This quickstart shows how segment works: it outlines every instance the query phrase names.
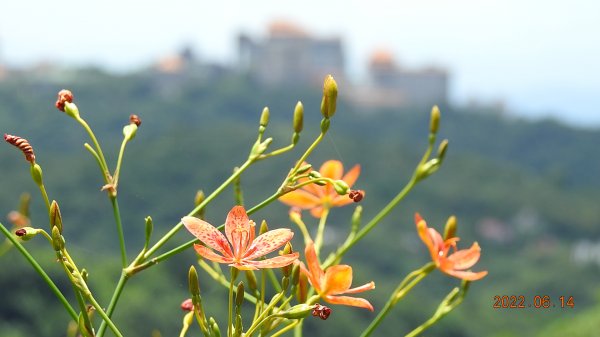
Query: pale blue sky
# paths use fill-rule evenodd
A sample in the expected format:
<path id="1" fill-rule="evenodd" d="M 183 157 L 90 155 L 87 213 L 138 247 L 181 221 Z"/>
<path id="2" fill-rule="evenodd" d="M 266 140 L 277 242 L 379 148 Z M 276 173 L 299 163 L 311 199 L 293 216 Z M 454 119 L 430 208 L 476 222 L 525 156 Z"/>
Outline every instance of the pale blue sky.
<path id="1" fill-rule="evenodd" d="M 263 1 L 121 1 L 115 0 L 93 1 L 64 1 L 20 0 L 1 2 L 0 7 L 0 61 L 13 65 L 26 65 L 47 59 L 65 64 L 96 64 L 120 71 L 145 66 L 158 57 L 171 53 L 185 44 L 191 44 L 202 58 L 231 64 L 235 62 L 235 37 L 242 30 L 258 35 L 264 34 L 269 20 L 282 18 L 297 23 L 316 35 L 338 35 L 343 37 L 351 72 L 357 78 L 364 76 L 366 60 L 373 49 L 383 47 L 394 51 L 401 65 L 416 67 L 437 64 L 448 68 L 452 75 L 451 100 L 462 104 L 473 98 L 485 101 L 504 100 L 511 111 L 530 116 L 555 116 L 575 124 L 600 126 L 600 1 L 588 0 L 555 1 L 527 0 L 480 1 L 468 0 L 393 1 L 389 0 L 354 1 L 319 1 L 309 0 L 289 2 L 273 0 Z"/>

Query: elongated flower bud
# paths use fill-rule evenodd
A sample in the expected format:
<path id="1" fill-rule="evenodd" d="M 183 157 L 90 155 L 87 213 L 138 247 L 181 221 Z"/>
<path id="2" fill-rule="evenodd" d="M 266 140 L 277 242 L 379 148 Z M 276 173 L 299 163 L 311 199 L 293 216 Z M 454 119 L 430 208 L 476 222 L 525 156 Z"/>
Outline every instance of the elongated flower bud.
<path id="1" fill-rule="evenodd" d="M 438 148 L 437 156 L 440 162 L 440 163 L 444 160 L 448 146 L 448 140 L 446 139 L 444 139 L 440 144 Z"/>
<path id="2" fill-rule="evenodd" d="M 304 110 L 302 102 L 298 101 L 295 107 L 293 118 L 293 129 L 295 133 L 300 133 L 303 129 L 303 118 Z"/>
<path id="3" fill-rule="evenodd" d="M 253 271 L 251 270 L 245 270 L 246 279 L 248 284 L 248 288 L 254 292 L 257 290 L 257 280 L 255 275 Z"/>
<path id="4" fill-rule="evenodd" d="M 41 167 L 41 166 L 36 163 L 35 164 L 31 166 L 30 172 L 33 180 L 38 186 L 41 186 L 43 183 L 43 173 Z"/>
<path id="5" fill-rule="evenodd" d="M 432 134 L 436 134 L 439 128 L 440 118 L 440 111 L 437 105 L 434 105 L 431 111 L 430 124 L 430 131 Z"/>
<path id="6" fill-rule="evenodd" d="M 311 305 L 304 303 L 294 306 L 284 311 L 278 313 L 274 316 L 290 319 L 300 319 L 306 317 L 313 312 L 316 307 L 316 304 Z"/>
<path id="7" fill-rule="evenodd" d="M 60 233 L 57 227 L 53 227 L 52 230 L 52 243 L 54 250 L 58 252 L 64 249 L 65 243 L 64 239 Z"/>
<path id="8" fill-rule="evenodd" d="M 244 288 L 244 284 L 241 280 L 238 284 L 236 293 L 235 302 L 235 303 L 238 308 L 241 307 L 242 304 L 244 300 L 245 289 Z"/>
<path id="9" fill-rule="evenodd" d="M 221 337 L 221 334 L 220 329 L 216 321 L 213 317 L 211 317 L 209 318 L 209 322 L 212 332 L 212 333 L 211 337 Z"/>
<path id="10" fill-rule="evenodd" d="M 50 207 L 50 224 L 51 228 L 57 227 L 60 233 L 64 232 L 63 231 L 63 224 L 60 209 L 58 204 L 54 199 Z"/>
<path id="11" fill-rule="evenodd" d="M 444 235 L 444 240 L 450 239 L 456 236 L 457 221 L 455 216 L 450 216 L 447 221 L 445 226 Z"/>
<path id="12" fill-rule="evenodd" d="M 332 75 L 327 75 L 324 81 L 322 102 L 321 105 L 321 112 L 326 119 L 332 118 L 335 113 L 336 109 L 337 97 L 338 91 L 337 84 Z"/>
<path id="13" fill-rule="evenodd" d="M 24 155 L 26 160 L 32 164 L 36 163 L 35 162 L 35 155 L 32 147 L 27 139 L 17 136 L 6 134 L 4 134 L 4 139 L 5 141 L 21 150 Z"/>
<path id="14" fill-rule="evenodd" d="M 188 281 L 190 294 L 194 297 L 196 297 L 200 296 L 200 289 L 198 280 L 198 276 L 196 270 L 194 266 L 191 266 L 189 270 L 188 277 Z"/>
<path id="15" fill-rule="evenodd" d="M 259 228 L 259 235 L 262 234 L 263 234 L 269 231 L 267 222 L 265 221 L 267 220 L 262 220 L 261 224 Z"/>
<path id="16" fill-rule="evenodd" d="M 261 127 L 262 127 L 266 128 L 269 122 L 270 115 L 270 111 L 268 107 L 264 107 L 263 111 L 262 111 L 259 123 Z"/>
<path id="17" fill-rule="evenodd" d="M 21 240 L 26 241 L 30 240 L 31 239 L 37 235 L 42 232 L 42 231 L 43 230 L 30 227 L 24 227 L 15 231 L 16 236 L 21 238 Z"/>
<path id="18" fill-rule="evenodd" d="M 145 218 L 145 236 L 144 249 L 148 247 L 153 230 L 153 221 L 151 217 L 149 216 Z"/>

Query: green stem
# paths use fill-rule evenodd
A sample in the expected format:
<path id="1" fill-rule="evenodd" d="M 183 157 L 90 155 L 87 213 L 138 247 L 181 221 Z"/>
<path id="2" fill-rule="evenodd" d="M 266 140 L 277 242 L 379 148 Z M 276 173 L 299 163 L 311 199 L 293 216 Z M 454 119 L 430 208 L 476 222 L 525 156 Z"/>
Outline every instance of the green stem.
<path id="1" fill-rule="evenodd" d="M 237 272 L 234 271 L 234 267 L 231 267 L 230 276 L 229 292 L 228 307 L 228 318 L 227 335 L 228 337 L 232 337 L 233 331 L 232 326 L 233 304 L 233 290 L 235 279 L 234 279 L 237 273 Z"/>
<path id="2" fill-rule="evenodd" d="M 82 126 L 85 129 L 93 143 L 97 154 L 98 155 L 100 167 L 102 171 L 105 183 L 110 183 L 110 175 L 106 161 L 99 143 L 92 130 L 85 120 L 78 116 L 76 119 Z"/>
<path id="3" fill-rule="evenodd" d="M 315 242 L 314 246 L 317 256 L 319 256 L 320 250 L 323 244 L 324 232 L 327 219 L 329 213 L 329 209 L 328 207 L 324 207 L 320 219 L 318 226 L 317 233 L 315 238 Z"/>
<path id="4" fill-rule="evenodd" d="M 111 318 L 123 289 L 129 278 L 124 269 L 123 270 L 112 297 L 110 301 L 109 305 L 106 311 L 106 315 Z M 103 320 L 98 330 L 97 337 L 101 337 L 103 336 L 107 326 L 107 321 Z"/>
<path id="5" fill-rule="evenodd" d="M 191 215 L 196 213 L 203 208 L 217 196 L 255 161 L 249 158 L 243 165 L 214 191 L 201 203 L 192 210 L 192 211 L 187 214 Z M 144 259 L 146 259 L 150 256 L 157 250 L 163 246 L 168 240 L 180 230 L 184 223 L 179 222 L 155 244 L 144 254 Z"/>
<path id="6" fill-rule="evenodd" d="M 118 202 L 116 196 L 109 195 L 109 196 L 113 210 L 113 214 L 114 216 L 118 234 L 121 254 L 122 267 L 126 269 L 127 263 L 127 257 L 123 231 L 121 217 Z"/>
<path id="7" fill-rule="evenodd" d="M 117 337 L 124 337 L 121 333 L 104 310 L 103 309 L 97 302 L 91 294 L 88 294 L 87 298 L 88 300 L 96 310 L 103 320 Z"/>
<path id="8" fill-rule="evenodd" d="M 39 185 L 39 188 L 44 200 L 44 202 L 47 208 L 48 212 L 50 211 L 50 203 L 49 198 L 47 192 L 43 183 Z"/>
<path id="9" fill-rule="evenodd" d="M 324 263 L 323 268 L 326 268 L 332 265 L 339 259 L 355 244 L 367 234 L 384 218 L 392 211 L 401 200 L 403 200 L 417 183 L 416 177 L 414 174 L 410 181 L 405 186 L 385 207 L 362 228 L 358 231 L 351 241 L 339 248 L 335 253 L 330 255 Z"/>
<path id="10" fill-rule="evenodd" d="M 315 140 L 309 147 L 297 162 L 295 166 L 292 171 L 292 174 L 296 172 L 307 158 L 323 139 L 325 134 L 324 132 L 321 132 L 317 138 Z"/>
<path id="11" fill-rule="evenodd" d="M 401 299 L 417 284 L 435 268 L 435 264 L 431 262 L 419 269 L 414 271 L 407 275 L 392 294 L 385 305 L 374 320 L 371 323 L 363 332 L 359 337 L 365 337 L 370 336 L 387 315 L 391 309 L 395 306 L 397 302 Z"/>
<path id="12" fill-rule="evenodd" d="M 116 189 L 118 185 L 120 170 L 125 149 L 127 143 L 127 139 L 125 137 L 122 142 L 118 156 L 117 164 L 114 172 L 113 179 L 114 188 Z"/>
<path id="13" fill-rule="evenodd" d="M 27 260 L 50 288 L 51 290 L 63 305 L 66 310 L 73 320 L 76 321 L 78 320 L 78 315 L 58 288 L 46 273 L 43 269 L 25 248 L 6 228 L 1 222 L 0 224 L 0 229 L 3 233 Z"/>
<path id="14" fill-rule="evenodd" d="M 275 156 L 282 154 L 291 150 L 295 147 L 295 144 L 292 143 L 285 147 L 278 149 L 266 154 L 259 156 L 258 160 L 260 160 Z"/>
<path id="15" fill-rule="evenodd" d="M 296 321 L 292 322 L 285 327 L 280 330 L 272 335 L 271 337 L 277 337 L 282 335 L 286 332 L 292 329 L 298 325 L 300 321 L 301 320 L 294 320 Z"/>

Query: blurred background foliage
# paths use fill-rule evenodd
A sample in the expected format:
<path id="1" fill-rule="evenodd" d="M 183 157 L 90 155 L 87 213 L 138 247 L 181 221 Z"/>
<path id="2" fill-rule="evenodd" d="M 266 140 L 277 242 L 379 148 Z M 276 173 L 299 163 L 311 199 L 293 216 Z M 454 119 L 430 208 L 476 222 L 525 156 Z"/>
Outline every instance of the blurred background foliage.
<path id="1" fill-rule="evenodd" d="M 600 313 L 600 220 L 599 131 L 568 127 L 551 120 L 532 121 L 506 117 L 484 109 L 473 110 L 444 106 L 439 137 L 451 140 L 446 160 L 440 171 L 417 186 L 413 193 L 344 259 L 354 267 L 356 285 L 375 279 L 378 288 L 366 295 L 378 310 L 405 274 L 425 263 L 429 255 L 417 236 L 412 214 L 417 211 L 440 230 L 450 214 L 458 216 L 461 247 L 478 240 L 484 251 L 476 270 L 489 270 L 489 276 L 473 284 L 465 302 L 426 335 L 451 337 L 572 336 L 599 336 L 596 324 Z M 274 192 L 293 163 L 318 133 L 320 91 L 309 88 L 261 88 L 244 76 L 230 75 L 208 83 L 188 80 L 153 81 L 148 74 L 110 75 L 94 69 L 81 69 L 73 80 L 58 83 L 18 78 L 0 83 L 0 131 L 25 137 L 33 144 L 50 196 L 61 204 L 66 241 L 72 256 L 90 272 L 90 284 L 103 305 L 107 305 L 120 272 L 116 232 L 108 200 L 100 190 L 102 183 L 96 164 L 82 146 L 89 139 L 75 122 L 52 107 L 59 89 L 71 88 L 82 114 L 96 132 L 110 163 L 114 165 L 123 127 L 133 112 L 143 120 L 135 140 L 127 147 L 120 181 L 119 198 L 130 259 L 142 248 L 145 216 L 153 216 L 156 240 L 193 207 L 193 199 L 198 188 L 210 193 L 244 161 L 256 135 L 260 113 L 266 104 L 272 112 L 267 135 L 274 137 L 273 149 L 290 143 L 292 114 L 297 99 L 305 105 L 305 130 L 295 151 L 254 165 L 241 179 L 247 207 L 255 205 Z M 317 168 L 327 159 L 341 159 L 348 169 L 359 162 L 363 169 L 356 187 L 366 190 L 363 219 L 368 220 L 404 186 L 427 144 L 429 107 L 368 111 L 345 104 L 342 96 L 328 136 L 309 161 Z M 178 333 L 183 314 L 178 306 L 187 296 L 187 270 L 196 257 L 191 249 L 134 277 L 128 284 L 114 317 L 126 336 L 149 336 L 156 330 L 169 337 Z M 0 258 L 0 334 L 5 337 L 64 336 L 69 316 L 18 252 L 13 249 Z M 440 300 L 459 281 L 436 272 L 419 285 L 384 322 L 376 336 L 397 335 L 413 329 L 432 314 Z M 21 154 L 9 145 L 0 146 L 0 214 L 16 209 L 21 192 L 32 193 L 32 225 L 47 228 L 44 207 Z M 307 320 L 307 335 L 348 336 L 364 329 L 375 313 L 336 305 L 328 321 Z M 574 308 L 524 309 L 493 309 L 494 296 L 523 295 L 530 304 L 536 295 L 549 295 L 557 305 L 559 296 L 574 296 Z M 61 288 L 70 295 L 69 287 L 48 244 L 38 237 L 26 244 Z M 223 324 L 227 292 L 201 272 L 200 283 L 209 314 Z M 325 249 L 334 249 L 347 233 L 352 206 L 332 212 Z M 267 219 L 271 228 L 292 226 L 287 216 L 287 207 L 276 203 L 251 216 L 255 220 Z M 221 222 L 235 201 L 230 190 L 209 205 L 206 218 L 214 224 Z M 188 233 L 180 232 L 171 246 L 191 239 Z M 305 213 L 308 226 L 318 223 Z"/>

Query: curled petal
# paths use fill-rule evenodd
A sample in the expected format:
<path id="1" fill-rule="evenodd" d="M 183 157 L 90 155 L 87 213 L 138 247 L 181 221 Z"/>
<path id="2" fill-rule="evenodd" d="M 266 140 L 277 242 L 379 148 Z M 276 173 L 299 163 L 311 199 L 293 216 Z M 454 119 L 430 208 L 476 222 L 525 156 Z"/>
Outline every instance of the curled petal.
<path id="1" fill-rule="evenodd" d="M 453 266 L 453 269 L 457 269 L 462 270 L 467 269 L 471 267 L 476 264 L 480 257 L 481 249 L 476 241 L 469 249 L 465 249 L 457 251 L 453 255 L 448 256 L 447 260 L 451 262 Z"/>
<path id="2" fill-rule="evenodd" d="M 196 244 L 195 243 L 194 248 L 199 255 L 211 261 L 213 261 L 219 263 L 231 263 L 233 258 L 229 257 L 225 257 L 217 254 L 207 247 L 206 247 L 202 245 Z"/>
<path id="3" fill-rule="evenodd" d="M 243 257 L 246 259 L 254 259 L 260 257 L 269 253 L 284 245 L 286 243 L 291 240 L 293 236 L 293 232 L 289 229 L 285 228 L 280 228 L 273 230 L 269 231 L 257 237 L 252 243 L 248 250 Z"/>
<path id="4" fill-rule="evenodd" d="M 375 289 L 375 283 L 372 281 L 368 283 L 361 286 L 349 289 L 344 293 L 351 294 L 358 293 L 366 291 Z"/>
<path id="5" fill-rule="evenodd" d="M 324 293 L 334 295 L 344 293 L 349 289 L 352 283 L 352 268 L 347 265 L 335 265 L 330 267 L 325 271 L 324 280 L 322 281 L 327 287 L 321 291 Z"/>
<path id="6" fill-rule="evenodd" d="M 453 276 L 457 278 L 469 281 L 475 281 L 480 279 L 486 276 L 488 273 L 487 271 L 475 272 L 468 271 L 452 270 L 441 270 L 444 272 L 449 275 Z"/>
<path id="7" fill-rule="evenodd" d="M 261 260 L 251 261 L 247 263 L 257 268 L 280 268 L 291 264 L 298 259 L 300 253 L 296 252 L 294 253 L 288 254 L 267 259 Z"/>
<path id="8" fill-rule="evenodd" d="M 332 304 L 337 304 L 358 307 L 365 308 L 371 311 L 374 311 L 374 309 L 370 302 L 365 299 L 346 296 L 336 296 L 330 295 L 323 298 L 327 301 Z"/>
<path id="9" fill-rule="evenodd" d="M 230 247 L 224 235 L 220 231 L 210 224 L 197 218 L 186 216 L 181 221 L 188 230 L 191 233 L 201 241 L 211 248 L 218 251 L 225 256 L 231 256 L 233 255 Z"/>

